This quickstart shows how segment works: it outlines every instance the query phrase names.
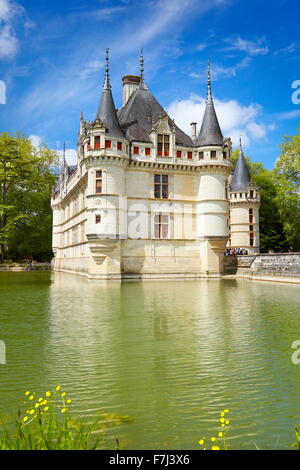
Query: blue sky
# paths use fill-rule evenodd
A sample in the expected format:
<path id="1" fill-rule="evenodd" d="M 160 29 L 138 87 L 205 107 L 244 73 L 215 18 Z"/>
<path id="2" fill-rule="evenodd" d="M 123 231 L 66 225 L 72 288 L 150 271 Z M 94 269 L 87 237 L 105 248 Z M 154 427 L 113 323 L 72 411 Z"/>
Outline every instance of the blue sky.
<path id="1" fill-rule="evenodd" d="M 103 82 L 105 47 L 110 47 L 111 78 L 116 108 L 122 105 L 121 77 L 127 73 L 138 74 L 140 49 L 144 48 L 146 82 L 156 97 L 183 130 L 189 132 L 190 122 L 195 121 L 200 125 L 204 107 L 207 60 L 211 59 L 213 71 L 213 91 L 218 115 L 224 135 L 230 136 L 235 144 L 242 133 L 246 152 L 253 160 L 262 162 L 271 169 L 280 152 L 279 146 L 284 134 L 295 135 L 300 121 L 300 104 L 292 104 L 292 82 L 300 79 L 300 51 L 299 24 L 300 4 L 293 0 L 253 0 L 249 2 L 234 0 L 82 0 L 0 0 L 0 77 L 7 85 L 6 104 L 0 104 L 0 131 L 20 131 L 34 137 L 35 142 L 43 141 L 51 148 L 59 150 L 66 139 L 70 164 L 74 160 L 80 112 L 89 120 L 94 119 Z"/>

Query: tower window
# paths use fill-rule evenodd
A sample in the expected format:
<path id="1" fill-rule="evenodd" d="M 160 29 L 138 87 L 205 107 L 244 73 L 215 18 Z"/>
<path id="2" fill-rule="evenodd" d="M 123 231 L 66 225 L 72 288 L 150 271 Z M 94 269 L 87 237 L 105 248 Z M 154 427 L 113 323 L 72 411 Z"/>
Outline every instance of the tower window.
<path id="1" fill-rule="evenodd" d="M 168 135 L 158 134 L 158 146 L 157 150 L 158 152 L 158 156 L 169 156 L 170 140 L 170 136 Z"/>
<path id="2" fill-rule="evenodd" d="M 193 152 L 189 152 L 191 151 L 187 152 L 187 157 L 188 159 L 192 159 L 193 157 Z"/>
<path id="3" fill-rule="evenodd" d="M 151 149 L 149 148 L 145 148 L 145 154 L 146 156 L 150 156 L 151 154 Z"/>
<path id="4" fill-rule="evenodd" d="M 254 246 L 254 234 L 252 231 L 250 234 L 250 246 Z"/>
<path id="5" fill-rule="evenodd" d="M 177 158 L 182 158 L 182 151 L 179 151 L 179 149 L 176 153 Z"/>
<path id="6" fill-rule="evenodd" d="M 101 215 L 96 215 L 95 218 L 95 223 L 97 224 L 101 223 Z"/>
<path id="7" fill-rule="evenodd" d="M 117 142 L 117 150 L 122 150 L 122 142 Z"/>
<path id="8" fill-rule="evenodd" d="M 100 170 L 98 171 L 96 171 L 96 193 L 102 193 L 102 171 Z"/>
<path id="9" fill-rule="evenodd" d="M 254 196 L 254 191 L 252 190 L 250 190 L 250 198 L 251 200 Z"/>
<path id="10" fill-rule="evenodd" d="M 139 147 L 136 147 L 136 145 L 133 149 L 133 153 L 136 155 L 137 154 L 139 154 Z"/>
<path id="11" fill-rule="evenodd" d="M 89 140 L 87 144 L 87 150 L 90 150 L 91 149 L 90 140 Z"/>
<path id="12" fill-rule="evenodd" d="M 154 219 L 154 234 L 155 238 L 163 239 L 167 239 L 169 236 L 169 215 L 167 214 L 155 214 Z"/>
<path id="13" fill-rule="evenodd" d="M 213 159 L 215 159 L 217 155 L 216 156 L 216 151 L 211 151 L 210 153 L 210 157 Z"/>
<path id="14" fill-rule="evenodd" d="M 249 209 L 249 223 L 252 224 L 253 222 L 253 209 Z"/>
<path id="15" fill-rule="evenodd" d="M 199 153 L 199 159 L 204 159 L 204 153 L 205 152 L 201 151 Z"/>
<path id="16" fill-rule="evenodd" d="M 100 136 L 95 136 L 94 139 L 94 147 L 95 149 L 99 149 L 100 147 Z"/>
<path id="17" fill-rule="evenodd" d="M 157 174 L 155 175 L 154 176 L 154 195 L 156 199 L 168 199 L 168 175 L 165 175 Z"/>
<path id="18" fill-rule="evenodd" d="M 227 152 L 225 151 L 223 151 L 223 159 L 227 159 Z"/>
<path id="19" fill-rule="evenodd" d="M 106 149 L 110 149 L 111 147 L 111 141 L 109 140 L 105 140 L 105 147 Z"/>

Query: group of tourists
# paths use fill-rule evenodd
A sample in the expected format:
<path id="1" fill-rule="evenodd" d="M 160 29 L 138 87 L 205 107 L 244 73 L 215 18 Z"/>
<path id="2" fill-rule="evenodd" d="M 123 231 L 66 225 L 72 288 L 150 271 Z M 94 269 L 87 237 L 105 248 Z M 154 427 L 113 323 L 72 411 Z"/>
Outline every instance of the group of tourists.
<path id="1" fill-rule="evenodd" d="M 224 252 L 225 257 L 226 256 L 237 255 L 248 255 L 248 251 L 247 249 L 237 248 L 230 248 L 232 249 L 227 248 Z"/>

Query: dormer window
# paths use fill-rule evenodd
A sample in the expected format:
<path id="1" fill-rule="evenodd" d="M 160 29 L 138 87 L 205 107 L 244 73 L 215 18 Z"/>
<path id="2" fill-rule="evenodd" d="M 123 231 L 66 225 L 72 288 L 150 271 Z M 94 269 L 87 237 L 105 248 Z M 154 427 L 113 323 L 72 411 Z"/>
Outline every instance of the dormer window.
<path id="1" fill-rule="evenodd" d="M 158 156 L 169 156 L 170 140 L 170 135 L 158 134 L 158 149 L 157 147 L 158 152 Z"/>
<path id="2" fill-rule="evenodd" d="M 139 147 L 136 147 L 136 145 L 133 149 L 133 153 L 136 155 L 140 154 L 139 153 Z"/>
<path id="3" fill-rule="evenodd" d="M 122 142 L 117 142 L 117 150 L 122 150 Z"/>
<path id="4" fill-rule="evenodd" d="M 211 159 L 215 159 L 217 157 L 216 152 L 217 151 L 211 151 L 210 154 Z"/>
<path id="5" fill-rule="evenodd" d="M 225 151 L 223 151 L 223 159 L 227 159 L 227 152 Z"/>
<path id="6" fill-rule="evenodd" d="M 204 153 L 205 152 L 201 151 L 199 153 L 199 159 L 204 159 Z"/>
<path id="7" fill-rule="evenodd" d="M 148 147 L 146 147 L 145 150 L 145 154 L 146 156 L 150 156 L 151 154 L 151 149 Z"/>
<path id="8" fill-rule="evenodd" d="M 193 152 L 189 151 L 187 153 L 187 157 L 188 159 L 192 159 L 193 157 Z"/>
<path id="9" fill-rule="evenodd" d="M 179 158 L 182 158 L 182 151 L 177 151 L 176 155 L 178 159 Z"/>
<path id="10" fill-rule="evenodd" d="M 94 148 L 96 149 L 100 149 L 100 136 L 95 136 L 94 139 Z"/>
<path id="11" fill-rule="evenodd" d="M 111 147 L 111 140 L 105 140 L 105 147 L 106 149 L 110 149 Z"/>

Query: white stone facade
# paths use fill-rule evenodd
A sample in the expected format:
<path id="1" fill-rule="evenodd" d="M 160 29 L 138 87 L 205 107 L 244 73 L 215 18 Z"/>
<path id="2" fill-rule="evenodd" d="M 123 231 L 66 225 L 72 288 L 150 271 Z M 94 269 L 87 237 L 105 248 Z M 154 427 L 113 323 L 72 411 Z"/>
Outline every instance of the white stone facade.
<path id="1" fill-rule="evenodd" d="M 84 275 L 91 279 L 217 277 L 223 275 L 223 255 L 229 236 L 230 200 L 232 204 L 230 224 L 232 228 L 231 242 L 243 247 L 247 245 L 242 235 L 247 226 L 246 207 L 250 207 L 248 203 L 236 205 L 236 201 L 229 197 L 228 179 L 232 171 L 230 139 L 224 139 L 223 145 L 193 146 L 187 147 L 177 144 L 175 132 L 167 115 L 162 115 L 156 122 L 152 123 L 151 142 L 136 141 L 110 135 L 105 122 L 98 118 L 93 123 L 87 123 L 81 118 L 78 146 L 78 160 L 76 168 L 69 168 L 65 164 L 52 198 L 53 218 L 53 235 L 54 269 Z M 158 144 L 162 138 L 169 144 L 167 156 L 159 155 Z M 258 209 L 256 204 L 255 215 L 255 248 L 259 248 Z"/>

